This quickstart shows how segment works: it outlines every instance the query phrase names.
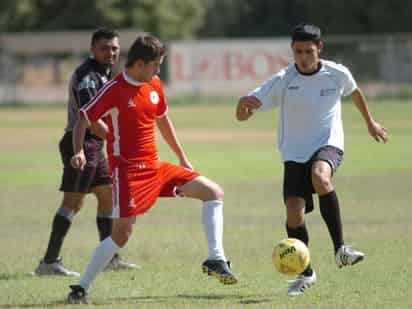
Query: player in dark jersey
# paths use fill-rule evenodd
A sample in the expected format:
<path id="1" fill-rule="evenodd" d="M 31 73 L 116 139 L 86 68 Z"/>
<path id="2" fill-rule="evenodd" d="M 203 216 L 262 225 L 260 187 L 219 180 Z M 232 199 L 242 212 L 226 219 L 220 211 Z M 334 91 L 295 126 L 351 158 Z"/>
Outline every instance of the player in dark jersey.
<path id="1" fill-rule="evenodd" d="M 103 148 L 107 130 L 106 125 L 101 119 L 87 132 L 84 145 L 89 164 L 80 172 L 74 169 L 70 164 L 70 159 L 73 155 L 72 132 L 79 116 L 79 109 L 90 101 L 101 87 L 111 78 L 111 68 L 118 60 L 120 52 L 120 47 L 117 33 L 111 30 L 103 28 L 95 31 L 92 36 L 91 43 L 91 56 L 86 60 L 74 71 L 69 85 L 68 120 L 64 135 L 59 143 L 59 147 L 63 165 L 63 174 L 60 189 L 63 193 L 63 200 L 53 220 L 51 233 L 46 253 L 35 270 L 35 275 L 50 275 L 79 276 L 79 273 L 69 270 L 63 266 L 61 257 L 59 255 L 64 239 L 71 225 L 74 216 L 82 207 L 84 198 L 87 193 L 93 193 L 97 199 L 97 215 L 96 220 L 100 241 L 111 235 L 113 218 L 112 213 L 112 203 L 111 178 L 107 161 L 104 155 Z M 107 268 L 116 269 L 138 268 L 138 266 L 121 260 L 116 254 Z"/>

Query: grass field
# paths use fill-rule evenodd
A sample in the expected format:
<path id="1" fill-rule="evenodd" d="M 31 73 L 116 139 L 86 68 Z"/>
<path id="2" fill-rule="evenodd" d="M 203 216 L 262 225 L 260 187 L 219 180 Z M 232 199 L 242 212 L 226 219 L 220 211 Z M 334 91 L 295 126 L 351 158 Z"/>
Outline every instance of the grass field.
<path id="1" fill-rule="evenodd" d="M 259 114 L 246 124 L 234 121 L 234 105 L 174 106 L 172 101 L 170 113 L 185 149 L 196 169 L 220 183 L 225 189 L 225 250 L 241 280 L 237 286 L 224 286 L 202 274 L 199 266 L 206 256 L 206 245 L 200 219 L 200 204 L 196 201 L 180 199 L 172 200 L 161 199 L 151 211 L 139 219 L 133 238 L 122 252 L 123 257 L 142 265 L 143 269 L 135 272 L 105 273 L 98 277 L 90 292 L 91 307 L 110 308 L 411 308 L 410 286 L 412 274 L 412 184 L 412 104 L 398 102 L 370 103 L 373 113 L 390 131 L 390 142 L 386 145 L 376 143 L 370 138 L 358 112 L 351 104 L 344 104 L 344 120 L 346 144 L 345 161 L 334 178 L 341 202 L 346 241 L 365 251 L 367 260 L 352 268 L 338 269 L 334 263 L 331 242 L 318 210 L 307 217 L 312 262 L 318 273 L 318 283 L 302 297 L 291 299 L 286 296 L 287 277 L 276 273 L 271 261 L 273 243 L 284 237 L 284 208 L 281 197 L 282 166 L 275 145 L 276 141 L 277 111 Z M 71 308 L 64 304 L 69 285 L 77 281 L 69 278 L 39 278 L 28 274 L 34 270 L 45 251 L 52 219 L 62 196 L 57 190 L 60 181 L 61 167 L 57 146 L 67 117 L 62 106 L 36 108 L 0 108 L 0 246 L 0 308 Z M 88 196 L 84 209 L 76 218 L 63 247 L 62 253 L 67 266 L 82 273 L 97 242 L 94 198 Z M 176 161 L 161 141 L 159 146 L 162 159 Z"/>

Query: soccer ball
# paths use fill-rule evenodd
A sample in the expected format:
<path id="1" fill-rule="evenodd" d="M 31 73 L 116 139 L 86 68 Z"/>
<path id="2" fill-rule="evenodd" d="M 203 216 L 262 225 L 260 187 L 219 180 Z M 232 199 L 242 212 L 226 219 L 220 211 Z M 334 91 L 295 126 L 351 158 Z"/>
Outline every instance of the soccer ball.
<path id="1" fill-rule="evenodd" d="M 306 269 L 310 262 L 310 258 L 309 251 L 306 245 L 301 241 L 297 239 L 293 238 L 284 239 L 275 245 L 272 257 L 275 268 L 281 273 L 289 275 L 294 275 L 302 273 Z"/>

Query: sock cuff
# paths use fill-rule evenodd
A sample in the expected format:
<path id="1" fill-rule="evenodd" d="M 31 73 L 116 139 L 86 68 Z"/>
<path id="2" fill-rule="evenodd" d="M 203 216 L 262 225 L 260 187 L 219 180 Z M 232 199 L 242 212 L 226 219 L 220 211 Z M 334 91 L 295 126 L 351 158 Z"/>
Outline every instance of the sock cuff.
<path id="1" fill-rule="evenodd" d="M 285 225 L 287 230 L 295 230 L 306 229 L 306 223 L 304 223 L 301 225 L 294 227 L 289 227 L 286 221 Z"/>
<path id="2" fill-rule="evenodd" d="M 203 204 L 204 206 L 216 208 L 219 207 L 223 207 L 223 201 L 219 200 L 210 200 L 208 201 L 204 201 Z"/>
<path id="3" fill-rule="evenodd" d="M 337 195 L 335 190 L 332 191 L 323 195 L 319 196 L 319 201 L 321 201 L 326 200 L 326 201 L 330 199 L 337 199 Z"/>
<path id="4" fill-rule="evenodd" d="M 72 210 L 67 208 L 61 207 L 57 210 L 56 214 L 66 219 L 71 222 L 72 222 L 75 215 L 75 212 Z"/>
<path id="5" fill-rule="evenodd" d="M 99 218 L 106 218 L 113 219 L 113 211 L 108 212 L 98 211 L 96 217 Z"/>

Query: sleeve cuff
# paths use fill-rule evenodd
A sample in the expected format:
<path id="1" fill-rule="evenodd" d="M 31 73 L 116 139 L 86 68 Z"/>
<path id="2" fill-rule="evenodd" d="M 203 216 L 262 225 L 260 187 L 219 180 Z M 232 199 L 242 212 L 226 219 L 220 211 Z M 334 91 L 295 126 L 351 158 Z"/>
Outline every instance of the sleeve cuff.
<path id="1" fill-rule="evenodd" d="M 157 115 L 156 118 L 162 118 L 166 116 L 168 112 L 168 106 L 166 106 L 166 108 L 164 112 L 160 115 Z"/>

